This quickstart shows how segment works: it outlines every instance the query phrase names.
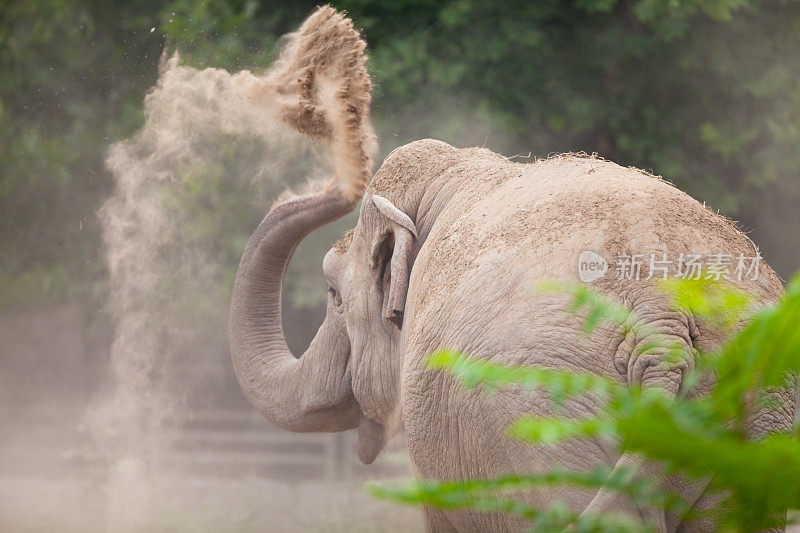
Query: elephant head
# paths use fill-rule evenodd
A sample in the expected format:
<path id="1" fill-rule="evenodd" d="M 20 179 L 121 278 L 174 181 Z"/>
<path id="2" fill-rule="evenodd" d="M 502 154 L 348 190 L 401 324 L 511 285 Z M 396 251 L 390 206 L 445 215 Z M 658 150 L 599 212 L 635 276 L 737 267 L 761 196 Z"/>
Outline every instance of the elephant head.
<path id="1" fill-rule="evenodd" d="M 350 212 L 355 207 L 336 189 L 286 201 L 273 207 L 248 241 L 236 276 L 230 315 L 230 340 L 235 372 L 246 395 L 255 408 L 275 424 L 293 431 L 339 431 L 359 427 L 359 459 L 371 463 L 397 425 L 399 386 L 404 337 L 404 307 L 415 258 L 445 201 L 449 185 L 460 186 L 447 179 L 447 170 L 458 161 L 459 150 L 439 141 L 423 140 L 401 147 L 389 156 L 374 177 L 364 197 L 358 223 L 326 255 L 322 265 L 328 285 L 326 318 L 305 353 L 297 359 L 288 349 L 283 336 L 281 318 L 281 285 L 290 257 L 301 239 L 311 231 Z"/>
<path id="2" fill-rule="evenodd" d="M 417 207 L 429 180 L 440 174 L 445 165 L 429 163 L 437 153 L 456 151 L 448 145 L 429 140 L 423 151 L 417 142 L 417 159 L 428 162 L 403 180 L 402 186 L 384 187 L 390 197 L 402 193 L 401 206 L 370 188 L 364 198 L 358 224 L 333 246 L 322 263 L 328 286 L 326 317 L 305 353 L 297 358 L 289 351 L 283 336 L 281 317 L 281 285 L 291 256 L 301 239 L 316 228 L 336 220 L 356 207 L 336 189 L 289 200 L 273 206 L 247 243 L 235 279 L 230 316 L 230 345 L 236 375 L 248 399 L 257 410 L 275 424 L 292 431 L 339 431 L 359 427 L 359 459 L 370 463 L 383 446 L 398 403 L 403 312 L 414 257 L 422 242 L 414 220 L 419 214 Z M 389 157 L 372 183 L 394 182 L 402 168 L 408 168 L 408 149 L 404 147 Z"/>

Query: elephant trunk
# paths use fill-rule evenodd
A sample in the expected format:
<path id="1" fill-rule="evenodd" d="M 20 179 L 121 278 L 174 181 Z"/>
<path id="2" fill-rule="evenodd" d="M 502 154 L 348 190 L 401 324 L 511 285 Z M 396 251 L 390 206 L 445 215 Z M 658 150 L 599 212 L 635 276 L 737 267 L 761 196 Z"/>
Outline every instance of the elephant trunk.
<path id="1" fill-rule="evenodd" d="M 336 190 L 290 200 L 274 206 L 248 241 L 235 278 L 230 314 L 229 333 L 233 365 L 240 384 L 250 403 L 270 421 L 291 431 L 338 431 L 357 427 L 361 411 L 353 396 L 348 367 L 350 348 L 343 325 L 336 323 L 337 317 L 329 314 L 305 353 L 296 359 L 288 348 L 283 333 L 281 314 L 281 294 L 283 278 L 291 256 L 300 241 L 314 229 L 340 218 L 355 207 Z"/>

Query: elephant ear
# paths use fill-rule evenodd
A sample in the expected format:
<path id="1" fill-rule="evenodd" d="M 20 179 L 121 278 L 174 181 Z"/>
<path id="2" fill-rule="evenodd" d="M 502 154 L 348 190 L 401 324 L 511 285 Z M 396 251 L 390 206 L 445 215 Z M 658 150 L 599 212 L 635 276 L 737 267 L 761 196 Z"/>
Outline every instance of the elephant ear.
<path id="1" fill-rule="evenodd" d="M 410 275 L 419 247 L 417 230 L 409 216 L 400 210 L 386 198 L 373 194 L 372 201 L 376 207 L 390 222 L 390 231 L 379 236 L 373 246 L 372 257 L 373 268 L 382 268 L 380 272 L 384 293 L 384 307 L 383 316 L 395 323 L 398 327 L 402 327 L 402 323 Z"/>

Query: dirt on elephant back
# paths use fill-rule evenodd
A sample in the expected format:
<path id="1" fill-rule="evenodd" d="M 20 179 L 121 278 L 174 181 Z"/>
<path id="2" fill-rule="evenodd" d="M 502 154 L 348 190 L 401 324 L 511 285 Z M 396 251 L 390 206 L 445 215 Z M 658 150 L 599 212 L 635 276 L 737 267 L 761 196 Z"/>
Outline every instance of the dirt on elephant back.
<path id="1" fill-rule="evenodd" d="M 566 152 L 560 153 L 552 154 L 545 158 L 537 158 L 533 163 L 538 163 L 552 161 L 565 161 L 570 159 L 589 160 L 616 165 L 614 162 L 604 158 L 596 153 L 589 154 L 585 152 Z M 745 231 L 741 229 L 736 221 L 723 215 L 704 202 L 702 204 L 706 211 L 712 215 L 717 222 L 729 226 L 736 233 L 743 236 L 752 243 L 752 245 L 757 251 L 757 246 L 750 240 Z M 650 171 L 633 166 L 627 166 L 626 169 L 664 183 L 686 195 L 686 193 L 682 191 L 671 181 Z"/>

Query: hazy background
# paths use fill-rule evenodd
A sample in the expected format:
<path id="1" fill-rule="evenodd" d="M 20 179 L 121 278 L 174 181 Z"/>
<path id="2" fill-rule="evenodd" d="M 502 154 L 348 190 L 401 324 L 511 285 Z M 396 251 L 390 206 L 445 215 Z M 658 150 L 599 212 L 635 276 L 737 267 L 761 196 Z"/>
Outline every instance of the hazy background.
<path id="1" fill-rule="evenodd" d="M 111 146 L 145 129 L 144 97 L 157 80 L 161 52 L 180 50 L 182 66 L 264 70 L 277 53 L 278 38 L 298 25 L 315 8 L 315 2 L 199 1 L 82 2 L 73 0 L 0 1 L 0 502 L 0 530 L 106 529 L 126 510 L 109 510 L 115 473 L 140 479 L 141 470 L 169 473 L 121 496 L 132 515 L 148 514 L 146 522 L 128 521 L 132 528 L 210 530 L 404 529 L 419 527 L 418 513 L 370 502 L 359 488 L 363 479 L 410 475 L 400 442 L 370 470 L 355 465 L 351 436 L 295 436 L 272 430 L 249 411 L 230 368 L 225 328 L 232 277 L 246 239 L 282 188 L 299 184 L 315 169 L 315 153 L 240 135 L 207 132 L 199 114 L 196 136 L 182 130 L 195 146 L 196 157 L 171 166 L 171 179 L 145 183 L 139 194 L 170 221 L 158 242 L 144 241 L 131 272 L 149 276 L 137 293 L 151 352 L 164 355 L 133 369 L 154 415 L 145 434 L 159 438 L 132 462 L 131 440 L 102 416 L 124 407 L 110 401 L 123 378 L 112 357 L 120 310 L 109 275 L 108 218 L 97 214 L 119 185 L 106 162 Z M 373 111 L 382 157 L 398 144 L 429 136 L 461 146 L 482 145 L 506 155 L 541 156 L 560 151 L 583 151 L 658 173 L 748 229 L 768 262 L 786 279 L 800 264 L 800 179 L 800 2 L 790 1 L 710 0 L 540 0 L 532 2 L 351 0 L 338 3 L 365 32 L 375 88 Z M 295 256 L 285 290 L 285 329 L 292 349 L 302 350 L 323 318 L 325 290 L 320 261 L 331 242 L 354 221 L 354 215 L 309 237 Z"/>

